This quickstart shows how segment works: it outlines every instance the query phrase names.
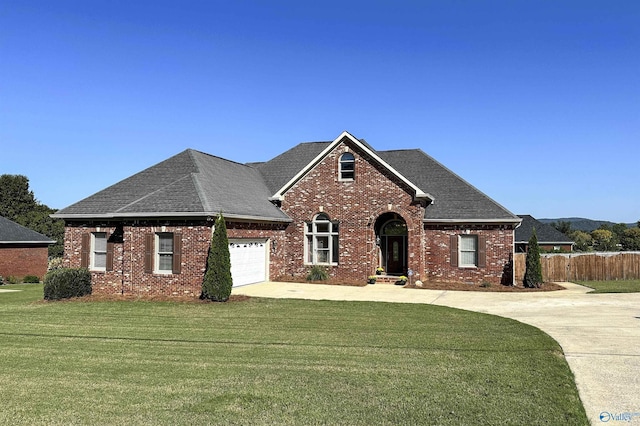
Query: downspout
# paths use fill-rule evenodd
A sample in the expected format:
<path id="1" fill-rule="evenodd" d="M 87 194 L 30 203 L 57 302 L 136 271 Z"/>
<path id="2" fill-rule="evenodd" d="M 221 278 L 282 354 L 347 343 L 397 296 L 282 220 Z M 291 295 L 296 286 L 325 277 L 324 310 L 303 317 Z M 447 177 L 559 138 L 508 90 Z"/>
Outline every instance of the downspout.
<path id="1" fill-rule="evenodd" d="M 517 286 L 516 278 L 515 274 L 516 270 L 515 269 L 515 230 L 521 226 L 522 222 L 522 221 L 518 223 L 517 223 L 513 230 L 512 237 L 512 253 L 511 255 L 513 260 L 512 263 L 512 286 Z"/>

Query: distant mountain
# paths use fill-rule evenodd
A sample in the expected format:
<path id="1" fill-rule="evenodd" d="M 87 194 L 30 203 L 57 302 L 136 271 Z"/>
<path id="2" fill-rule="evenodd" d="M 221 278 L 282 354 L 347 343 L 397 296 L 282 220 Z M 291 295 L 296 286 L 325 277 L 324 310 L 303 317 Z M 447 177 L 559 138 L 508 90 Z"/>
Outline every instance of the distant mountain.
<path id="1" fill-rule="evenodd" d="M 543 223 L 562 222 L 562 221 L 571 223 L 571 228 L 575 230 L 579 230 L 584 231 L 589 233 L 598 228 L 604 224 L 613 225 L 617 224 L 614 222 L 597 220 L 593 220 L 584 218 L 564 218 L 552 219 L 548 218 L 540 219 L 536 219 Z M 626 225 L 629 227 L 634 227 L 638 224 L 634 223 L 631 223 Z"/>

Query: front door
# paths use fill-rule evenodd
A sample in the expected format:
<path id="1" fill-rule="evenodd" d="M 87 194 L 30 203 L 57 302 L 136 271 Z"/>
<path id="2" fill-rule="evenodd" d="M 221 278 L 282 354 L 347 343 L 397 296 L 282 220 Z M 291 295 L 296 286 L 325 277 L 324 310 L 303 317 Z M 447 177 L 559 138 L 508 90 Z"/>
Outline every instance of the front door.
<path id="1" fill-rule="evenodd" d="M 386 265 L 386 273 L 389 274 L 400 275 L 405 273 L 406 265 L 406 236 L 386 236 L 386 251 L 385 255 Z"/>

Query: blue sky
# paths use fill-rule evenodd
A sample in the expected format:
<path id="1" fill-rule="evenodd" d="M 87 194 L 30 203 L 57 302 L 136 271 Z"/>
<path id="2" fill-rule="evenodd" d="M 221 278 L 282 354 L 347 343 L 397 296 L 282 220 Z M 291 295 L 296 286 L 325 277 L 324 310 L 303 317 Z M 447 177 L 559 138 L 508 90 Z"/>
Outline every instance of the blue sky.
<path id="1" fill-rule="evenodd" d="M 190 147 L 242 163 L 268 160 L 300 142 L 334 140 L 344 129 L 380 150 L 410 148 L 422 149 L 513 212 L 543 218 L 578 216 L 617 222 L 634 222 L 640 219 L 640 1 L 518 1 L 242 1 L 48 1 L 10 0 L 0 3 L 0 173 L 26 174 L 37 199 L 53 208 L 62 208 Z"/>

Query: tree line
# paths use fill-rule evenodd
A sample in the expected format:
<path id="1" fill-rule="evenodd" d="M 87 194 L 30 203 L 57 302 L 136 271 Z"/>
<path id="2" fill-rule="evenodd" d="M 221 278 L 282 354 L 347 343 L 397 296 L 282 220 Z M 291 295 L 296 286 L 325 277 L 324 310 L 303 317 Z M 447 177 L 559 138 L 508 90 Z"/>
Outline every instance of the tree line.
<path id="1" fill-rule="evenodd" d="M 10 220 L 44 235 L 57 242 L 49 247 L 49 257 L 61 257 L 63 253 L 64 225 L 64 221 L 59 219 L 54 219 L 49 216 L 57 211 L 38 201 L 29 187 L 29 181 L 27 177 L 22 175 L 16 175 L 4 174 L 0 176 L 0 216 Z"/>
<path id="2" fill-rule="evenodd" d="M 590 233 L 579 230 L 575 230 L 571 228 L 571 223 L 567 221 L 559 221 L 550 223 L 553 227 L 575 241 L 574 250 L 583 252 L 594 251 L 640 251 L 640 219 L 634 227 L 630 227 L 623 223 L 613 224 L 604 224 Z"/>

